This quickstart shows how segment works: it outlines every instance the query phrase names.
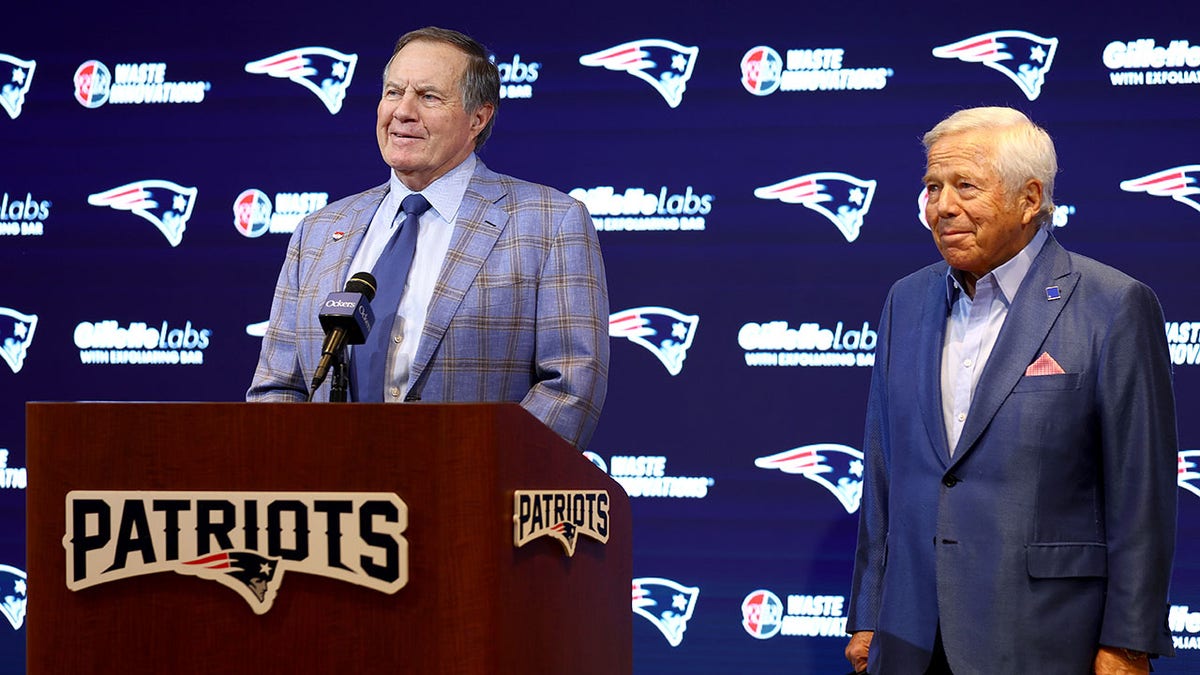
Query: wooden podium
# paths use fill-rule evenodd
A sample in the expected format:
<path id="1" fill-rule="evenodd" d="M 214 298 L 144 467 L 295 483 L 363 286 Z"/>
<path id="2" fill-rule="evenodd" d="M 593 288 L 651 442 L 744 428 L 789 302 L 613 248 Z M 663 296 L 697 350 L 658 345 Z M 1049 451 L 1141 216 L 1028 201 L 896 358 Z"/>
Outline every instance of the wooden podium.
<path id="1" fill-rule="evenodd" d="M 27 405 L 28 527 L 28 673 L 356 673 L 545 675 L 579 674 L 616 675 L 632 672 L 630 504 L 621 487 L 517 404 L 426 404 L 32 403 Z M 120 559 L 107 567 L 126 569 L 184 554 L 162 548 L 162 535 L 138 516 L 136 493 L 180 493 L 167 536 L 219 555 L 221 536 L 271 545 L 294 558 L 305 534 L 322 546 L 348 546 L 361 529 L 387 525 L 383 516 L 343 514 L 323 501 L 325 512 L 301 519 L 302 499 L 281 500 L 285 534 L 267 536 L 262 518 L 238 516 L 236 525 L 212 515 L 227 504 L 259 503 L 246 494 L 394 493 L 408 510 L 400 558 L 407 558 L 407 584 L 390 593 L 318 574 L 280 573 L 273 605 L 261 613 L 223 584 L 185 573 L 154 572 L 70 590 L 66 581 L 84 567 L 81 542 L 119 539 Z M 514 546 L 514 492 L 524 490 L 607 491 L 606 544 L 580 533 L 572 556 L 551 536 Z M 135 495 L 105 527 L 98 512 L 67 505 L 72 493 Z M 335 568 L 385 567 L 384 548 L 374 548 L 368 557 L 328 554 Z M 203 537 L 183 524 L 193 515 L 188 493 L 207 495 Z M 106 567 L 92 563 L 87 574 L 106 574 Z"/>

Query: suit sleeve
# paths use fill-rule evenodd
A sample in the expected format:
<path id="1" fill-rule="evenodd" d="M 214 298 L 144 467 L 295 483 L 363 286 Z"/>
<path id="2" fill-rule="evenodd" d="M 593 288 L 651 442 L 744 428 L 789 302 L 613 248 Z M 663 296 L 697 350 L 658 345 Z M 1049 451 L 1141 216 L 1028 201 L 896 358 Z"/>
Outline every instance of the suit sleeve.
<path id="1" fill-rule="evenodd" d="M 534 371 L 535 384 L 521 402 L 522 406 L 567 440 L 581 448 L 585 447 L 594 432 L 607 391 L 609 355 L 608 325 L 609 307 L 605 272 L 597 235 L 590 217 L 581 203 L 571 199 L 571 204 L 557 227 L 538 282 Z"/>
<path id="2" fill-rule="evenodd" d="M 895 288 L 886 300 L 879 324 L 876 358 L 872 372 L 863 447 L 864 459 L 864 476 L 860 507 L 858 538 L 846 631 L 851 633 L 866 630 L 874 630 L 879 612 L 887 547 L 888 525 L 889 464 L 887 383 L 889 367 L 891 314 Z"/>
<path id="3" fill-rule="evenodd" d="M 260 352 L 259 361 L 251 384 L 245 399 L 250 402 L 282 402 L 305 401 L 307 397 L 307 386 L 299 364 L 296 320 L 300 291 L 299 271 L 303 225 L 294 234 L 289 244 L 285 260 L 277 281 L 268 324 Z"/>
<path id="4" fill-rule="evenodd" d="M 1177 487 L 1177 437 L 1171 366 L 1164 330 L 1163 313 L 1151 289 L 1136 282 L 1128 287 L 1111 322 L 1098 366 L 1097 394 L 1103 457 L 1106 532 L 1108 556 L 1108 584 L 1100 644 L 1166 655 L 1174 653 L 1167 626 L 1168 590 L 1175 544 Z"/>

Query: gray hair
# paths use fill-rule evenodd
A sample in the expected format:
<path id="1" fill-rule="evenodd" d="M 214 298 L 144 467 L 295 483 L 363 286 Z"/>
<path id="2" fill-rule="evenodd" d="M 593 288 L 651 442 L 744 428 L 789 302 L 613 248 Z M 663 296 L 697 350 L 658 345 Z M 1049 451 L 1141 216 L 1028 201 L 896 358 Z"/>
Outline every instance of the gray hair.
<path id="1" fill-rule="evenodd" d="M 1028 179 L 1037 179 L 1043 186 L 1042 205 L 1037 217 L 1041 227 L 1048 229 L 1052 228 L 1053 190 L 1057 167 L 1056 152 L 1052 141 L 1046 131 L 1032 122 L 1026 115 L 1012 108 L 998 107 L 977 107 L 958 111 L 941 121 L 922 138 L 927 157 L 931 146 L 944 137 L 965 132 L 981 130 L 994 131 L 995 151 L 988 159 L 1001 178 L 1008 196 L 1015 196 Z"/>
<path id="2" fill-rule="evenodd" d="M 457 31 L 430 26 L 409 32 L 400 37 L 385 68 L 383 76 L 385 82 L 393 59 L 404 47 L 413 42 L 422 40 L 447 44 L 457 48 L 467 56 L 468 60 L 462 79 L 459 85 L 465 111 L 472 115 L 486 104 L 492 104 L 493 116 L 475 138 L 475 150 L 481 148 L 491 134 L 500 102 L 500 78 L 498 69 L 492 61 L 487 48 L 472 38 Z"/>

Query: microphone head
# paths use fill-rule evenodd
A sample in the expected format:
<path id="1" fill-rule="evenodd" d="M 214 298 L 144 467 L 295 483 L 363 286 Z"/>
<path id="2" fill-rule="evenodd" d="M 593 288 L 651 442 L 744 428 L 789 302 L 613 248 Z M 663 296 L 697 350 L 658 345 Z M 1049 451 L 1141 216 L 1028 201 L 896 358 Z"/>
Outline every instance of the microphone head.
<path id="1" fill-rule="evenodd" d="M 376 293 L 377 287 L 377 282 L 373 275 L 368 272 L 357 272 L 347 282 L 345 288 L 345 292 L 350 293 L 359 293 L 366 297 L 368 302 L 372 301 Z"/>

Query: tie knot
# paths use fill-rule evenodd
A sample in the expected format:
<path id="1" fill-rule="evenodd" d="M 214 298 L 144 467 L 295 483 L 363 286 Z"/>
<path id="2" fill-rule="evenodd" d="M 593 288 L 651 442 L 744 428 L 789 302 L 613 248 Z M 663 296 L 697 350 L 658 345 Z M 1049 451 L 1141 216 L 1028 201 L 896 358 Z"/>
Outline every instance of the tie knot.
<path id="1" fill-rule="evenodd" d="M 419 216 L 429 209 L 431 206 L 427 199 L 422 195 L 418 193 L 414 193 L 404 198 L 401 205 L 401 211 L 407 215 L 414 215 Z"/>

